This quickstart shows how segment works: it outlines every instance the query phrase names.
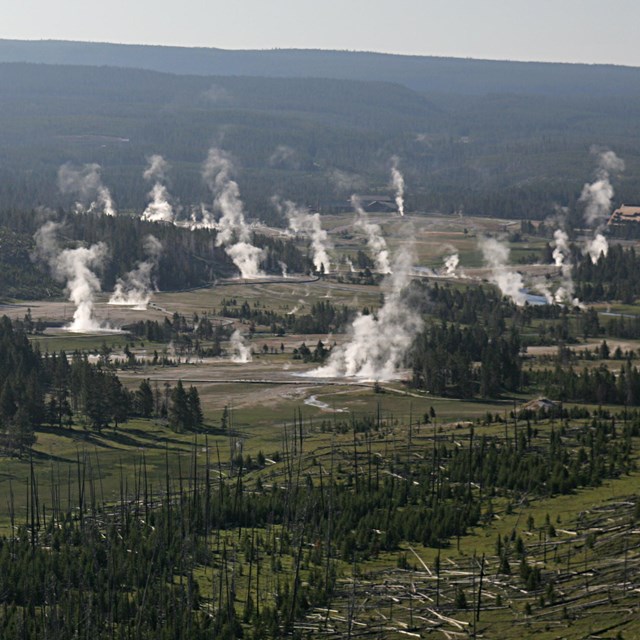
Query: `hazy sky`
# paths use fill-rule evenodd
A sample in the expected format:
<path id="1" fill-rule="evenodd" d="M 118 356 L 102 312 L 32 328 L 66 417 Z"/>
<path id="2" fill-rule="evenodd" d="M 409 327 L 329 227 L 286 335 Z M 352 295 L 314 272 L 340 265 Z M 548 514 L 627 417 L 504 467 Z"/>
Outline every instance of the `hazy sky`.
<path id="1" fill-rule="evenodd" d="M 0 37 L 22 39 L 58 39 L 216 47 L 233 49 L 286 48 L 311 48 L 364 50 L 400 53 L 482 58 L 582 62 L 604 62 L 640 66 L 640 47 L 637 42 L 640 22 L 640 0 L 393 0 L 384 3 L 378 0 L 130 0 L 25 0 L 10 3 L 6 1 L 0 24 Z"/>

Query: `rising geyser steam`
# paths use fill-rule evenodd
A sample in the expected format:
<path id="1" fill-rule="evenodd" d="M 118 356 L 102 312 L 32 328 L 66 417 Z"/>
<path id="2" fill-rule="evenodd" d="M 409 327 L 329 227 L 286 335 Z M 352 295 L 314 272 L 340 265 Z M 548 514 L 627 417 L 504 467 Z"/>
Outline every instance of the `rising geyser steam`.
<path id="1" fill-rule="evenodd" d="M 238 329 L 236 329 L 230 338 L 231 361 L 237 363 L 247 363 L 252 361 L 252 355 L 250 347 L 246 343 L 242 335 Z"/>
<path id="2" fill-rule="evenodd" d="M 214 208 L 221 213 L 221 217 L 217 223 L 216 227 L 218 231 L 216 242 L 216 246 L 225 246 L 225 250 L 239 270 L 243 278 L 253 278 L 265 275 L 260 269 L 259 265 L 264 256 L 263 250 L 251 244 L 251 233 L 244 217 L 243 206 L 238 185 L 235 181 L 231 179 L 232 165 L 228 157 L 220 150 L 212 147 L 203 168 L 203 177 L 214 195 Z"/>
<path id="3" fill-rule="evenodd" d="M 274 167 L 288 169 L 299 169 L 299 163 L 296 158 L 296 151 L 292 148 L 286 145 L 279 145 L 270 157 L 268 161 L 269 165 Z"/>
<path id="4" fill-rule="evenodd" d="M 147 158 L 148 165 L 143 174 L 144 179 L 150 181 L 155 181 L 152 188 L 148 195 L 151 200 L 142 215 L 142 219 L 148 221 L 173 223 L 175 218 L 174 210 L 171 204 L 168 191 L 164 183 L 166 179 L 166 175 L 169 165 L 161 155 L 155 154 Z"/>
<path id="5" fill-rule="evenodd" d="M 102 182 L 100 173 L 101 167 L 98 163 L 85 164 L 80 167 L 76 167 L 68 163 L 61 166 L 58 171 L 58 184 L 60 191 L 64 194 L 71 194 L 78 198 L 75 204 L 76 213 L 101 213 L 112 216 L 117 214 L 109 189 Z"/>
<path id="6" fill-rule="evenodd" d="M 94 270 L 102 267 L 108 255 L 108 249 L 106 244 L 102 242 L 96 243 L 88 248 L 82 247 L 60 251 L 56 236 L 60 225 L 53 222 L 48 222 L 34 234 L 38 255 L 48 262 L 54 277 L 61 282 L 66 282 L 66 289 L 70 301 L 74 303 L 76 308 L 73 317 L 72 323 L 64 328 L 73 332 L 90 332 L 110 329 L 96 321 L 94 314 L 95 297 L 101 290 L 100 281 Z"/>
<path id="7" fill-rule="evenodd" d="M 605 236 L 598 231 L 594 236 L 592 240 L 588 242 L 585 248 L 590 257 L 593 264 L 596 264 L 601 255 L 608 256 L 608 242 Z"/>
<path id="8" fill-rule="evenodd" d="M 482 252 L 485 265 L 491 269 L 490 277 L 490 281 L 497 285 L 503 295 L 509 297 L 517 306 L 522 306 L 526 303 L 526 298 L 522 276 L 517 272 L 510 269 L 508 265 L 510 250 L 506 243 L 501 242 L 494 238 L 484 237 L 479 237 L 478 244 Z"/>
<path id="9" fill-rule="evenodd" d="M 351 199 L 352 206 L 356 212 L 356 218 L 353 225 L 364 232 L 367 238 L 367 246 L 374 260 L 377 272 L 388 275 L 391 271 L 389 260 L 389 253 L 386 242 L 383 236 L 379 225 L 371 222 L 358 197 L 354 195 Z"/>
<path id="10" fill-rule="evenodd" d="M 143 248 L 147 259 L 138 263 L 135 268 L 124 276 L 118 279 L 113 293 L 108 304 L 115 305 L 132 306 L 137 309 L 145 310 L 155 289 L 153 276 L 159 262 L 163 247 L 160 241 L 154 235 L 148 235 L 144 240 Z"/>
<path id="11" fill-rule="evenodd" d="M 214 214 L 202 203 L 199 208 L 195 207 L 192 209 L 189 226 L 192 230 L 199 229 L 207 229 L 214 230 L 218 228 L 218 223 L 216 222 Z"/>
<path id="12" fill-rule="evenodd" d="M 398 169 L 399 159 L 397 156 L 393 156 L 392 159 L 391 174 L 392 184 L 395 191 L 395 200 L 399 214 L 404 216 L 404 191 L 405 185 L 403 175 Z"/>
<path id="13" fill-rule="evenodd" d="M 293 315 L 297 313 L 305 304 L 304 300 L 303 299 L 299 299 L 297 304 L 291 310 L 287 312 L 287 315 Z"/>
<path id="14" fill-rule="evenodd" d="M 143 173 L 143 179 L 151 181 L 157 180 L 164 181 L 166 178 L 166 174 L 169 168 L 169 163 L 159 154 L 153 154 L 147 158 L 147 167 Z"/>
<path id="15" fill-rule="evenodd" d="M 286 214 L 291 231 L 308 237 L 311 242 L 311 248 L 313 255 L 313 261 L 316 272 L 322 271 L 325 273 L 329 273 L 331 269 L 331 262 L 328 252 L 332 247 L 327 232 L 322 227 L 320 213 L 315 213 L 311 214 L 306 208 L 297 207 L 292 201 L 286 200 L 284 202 L 274 199 L 274 203 L 280 212 Z"/>
<path id="16" fill-rule="evenodd" d="M 457 271 L 460 261 L 458 252 L 450 255 L 443 258 L 444 264 L 444 270 L 443 275 L 450 277 L 457 277 Z"/>
<path id="17" fill-rule="evenodd" d="M 593 239 L 587 241 L 584 252 L 590 256 L 593 264 L 597 263 L 601 254 L 608 255 L 608 242 L 603 234 L 610 212 L 614 191 L 610 181 L 611 172 L 622 172 L 625 167 L 624 161 L 617 156 L 614 152 L 609 150 L 599 153 L 598 166 L 594 183 L 585 184 L 580 197 L 580 201 L 585 203 L 584 219 L 588 226 L 594 229 Z"/>
<path id="18" fill-rule="evenodd" d="M 338 169 L 332 169 L 326 174 L 329 181 L 338 192 L 343 192 L 347 193 L 360 191 L 366 187 L 366 181 L 361 176 Z"/>
<path id="19" fill-rule="evenodd" d="M 312 377 L 353 377 L 371 380 L 388 380 L 396 377 L 403 364 L 405 356 L 422 324 L 421 316 L 410 308 L 403 296 L 403 291 L 409 283 L 413 257 L 410 249 L 405 246 L 398 254 L 393 266 L 393 273 L 382 283 L 386 290 L 384 303 L 375 316 L 358 314 L 351 327 L 347 343 L 333 349 L 326 365 L 308 373 Z"/>
<path id="20" fill-rule="evenodd" d="M 552 256 L 556 267 L 560 268 L 561 274 L 561 282 L 552 299 L 553 302 L 570 304 L 574 306 L 581 306 L 580 301 L 574 297 L 575 287 L 572 276 L 572 272 L 573 266 L 571 260 L 571 254 L 568 235 L 563 229 L 559 228 L 554 231 L 554 239 L 552 242 L 553 251 Z"/>

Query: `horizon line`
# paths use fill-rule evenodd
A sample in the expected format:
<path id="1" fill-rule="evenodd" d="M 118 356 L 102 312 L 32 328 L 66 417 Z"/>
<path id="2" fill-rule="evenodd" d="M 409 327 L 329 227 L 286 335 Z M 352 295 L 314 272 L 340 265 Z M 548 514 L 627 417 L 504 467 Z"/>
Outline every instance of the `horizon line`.
<path id="1" fill-rule="evenodd" d="M 59 38 L 13 38 L 0 36 L 0 42 L 39 43 L 63 43 L 97 45 L 106 45 L 122 47 L 153 47 L 171 49 L 202 50 L 222 52 L 251 53 L 268 53 L 280 51 L 303 52 L 314 52 L 348 54 L 361 54 L 408 58 L 424 58 L 478 62 L 579 66 L 598 67 L 614 67 L 634 69 L 639 69 L 640 65 L 626 64 L 611 62 L 596 62 L 574 61 L 504 58 L 462 56 L 419 53 L 405 53 L 390 51 L 359 49 L 339 49 L 333 48 L 276 46 L 268 48 L 225 48 L 206 45 L 193 45 L 133 42 L 120 42 L 101 40 L 83 40 Z"/>

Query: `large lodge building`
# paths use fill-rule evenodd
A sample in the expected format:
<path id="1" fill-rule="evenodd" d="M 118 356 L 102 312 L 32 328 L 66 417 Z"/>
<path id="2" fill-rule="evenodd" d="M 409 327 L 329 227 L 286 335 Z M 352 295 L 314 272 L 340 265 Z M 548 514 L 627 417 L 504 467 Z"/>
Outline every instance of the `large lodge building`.
<path id="1" fill-rule="evenodd" d="M 635 223 L 640 222 L 640 206 L 628 205 L 623 204 L 611 214 L 608 224 L 616 224 Z"/>

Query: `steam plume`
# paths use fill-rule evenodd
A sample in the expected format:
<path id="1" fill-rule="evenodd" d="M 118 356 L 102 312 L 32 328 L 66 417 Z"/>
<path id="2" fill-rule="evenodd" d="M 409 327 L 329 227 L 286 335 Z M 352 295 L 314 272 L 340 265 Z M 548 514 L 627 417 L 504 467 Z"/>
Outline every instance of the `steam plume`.
<path id="1" fill-rule="evenodd" d="M 263 272 L 259 269 L 259 265 L 264 256 L 264 252 L 250 243 L 251 235 L 250 230 L 244 218 L 243 206 L 238 185 L 231 177 L 232 165 L 228 157 L 220 150 L 216 148 L 211 148 L 203 169 L 203 177 L 214 195 L 214 208 L 221 212 L 221 217 L 217 224 L 218 233 L 216 240 L 216 246 L 226 246 L 225 250 L 238 268 L 243 278 L 252 278 L 263 276 Z"/>
<path id="2" fill-rule="evenodd" d="M 192 208 L 189 225 L 192 230 L 197 229 L 218 229 L 218 224 L 215 219 L 213 213 L 207 209 L 205 205 L 201 204 L 199 209 L 196 207 Z"/>
<path id="3" fill-rule="evenodd" d="M 154 235 L 148 235 L 144 240 L 143 246 L 147 259 L 138 263 L 134 269 L 118 280 L 113 294 L 108 303 L 114 305 L 132 306 L 137 309 L 146 309 L 151 297 L 152 292 L 155 288 L 152 277 L 154 271 L 157 267 L 163 248 L 161 243 Z"/>
<path id="4" fill-rule="evenodd" d="M 584 219 L 588 226 L 594 227 L 594 237 L 585 245 L 585 253 L 589 254 L 593 264 L 597 263 L 601 254 L 608 255 L 608 243 L 603 233 L 611 208 L 614 191 L 610 181 L 610 172 L 622 172 L 625 167 L 624 161 L 617 156 L 613 151 L 608 150 L 599 153 L 598 165 L 594 183 L 585 184 L 580 197 L 580 201 L 585 203 Z"/>
<path id="5" fill-rule="evenodd" d="M 264 251 L 248 242 L 240 241 L 224 249 L 239 270 L 242 278 L 248 278 L 246 279 L 261 277 L 265 275 L 259 268 L 260 263 L 264 257 Z"/>
<path id="6" fill-rule="evenodd" d="M 561 229 L 554 230 L 554 238 L 552 245 L 554 248 L 552 255 L 556 267 L 560 267 L 562 279 L 560 286 L 553 297 L 553 301 L 560 303 L 568 302 L 573 303 L 574 284 L 572 277 L 572 265 L 570 259 L 570 252 L 567 233 Z"/>
<path id="7" fill-rule="evenodd" d="M 575 286 L 573 281 L 572 274 L 573 266 L 571 260 L 571 254 L 568 242 L 569 239 L 567 233 L 562 229 L 559 228 L 554 231 L 554 238 L 552 245 L 554 248 L 552 255 L 556 267 L 559 267 L 561 271 L 561 283 L 552 298 L 552 302 L 572 304 L 574 306 L 582 306 L 579 300 L 574 297 Z"/>
<path id="8" fill-rule="evenodd" d="M 245 342 L 239 330 L 237 328 L 230 338 L 231 360 L 236 363 L 247 363 L 252 361 L 252 356 L 250 347 Z"/>
<path id="9" fill-rule="evenodd" d="M 594 237 L 587 246 L 586 250 L 590 257 L 593 264 L 597 263 L 601 255 L 607 256 L 608 252 L 608 241 L 602 233 L 596 233 Z"/>
<path id="10" fill-rule="evenodd" d="M 547 303 L 548 304 L 552 304 L 556 301 L 554 295 L 547 284 L 543 279 L 539 279 L 535 281 L 532 288 L 543 295 Z"/>
<path id="11" fill-rule="evenodd" d="M 274 167 L 294 170 L 299 168 L 299 163 L 297 159 L 295 150 L 286 145 L 279 145 L 270 157 L 268 161 L 269 165 Z"/>
<path id="12" fill-rule="evenodd" d="M 153 180 L 162 181 L 166 180 L 166 173 L 169 169 L 169 165 L 162 155 L 154 154 L 147 158 L 148 165 L 143 174 L 144 179 L 151 181 Z"/>
<path id="13" fill-rule="evenodd" d="M 422 323 L 420 316 L 409 307 L 403 296 L 403 291 L 409 283 L 413 256 L 410 248 L 406 247 L 397 256 L 393 266 L 393 273 L 385 280 L 384 285 L 386 289 L 385 301 L 376 316 L 359 314 L 353 322 L 347 343 L 333 349 L 326 365 L 308 373 L 312 377 L 353 377 L 376 380 L 387 380 L 395 378 L 416 333 L 420 330 Z"/>
<path id="14" fill-rule="evenodd" d="M 351 202 L 356 212 L 355 227 L 361 229 L 367 237 L 367 244 L 370 252 L 376 264 L 376 268 L 379 273 L 388 274 L 391 272 L 389 261 L 389 253 L 386 242 L 382 236 L 381 229 L 379 225 L 370 221 L 367 214 L 363 208 L 358 197 L 354 195 L 351 198 Z"/>
<path id="15" fill-rule="evenodd" d="M 305 304 L 304 300 L 303 299 L 299 299 L 297 304 L 291 310 L 287 312 L 287 315 L 293 315 L 299 311 Z"/>
<path id="16" fill-rule="evenodd" d="M 484 263 L 491 269 L 490 280 L 498 286 L 503 295 L 508 296 L 517 306 L 523 306 L 526 301 L 526 297 L 523 291 L 523 283 L 522 276 L 508 267 L 508 263 L 510 251 L 508 246 L 494 238 L 484 237 L 479 237 L 478 244 L 483 254 Z"/>
<path id="17" fill-rule="evenodd" d="M 169 195 L 165 186 L 158 182 L 154 184 L 148 195 L 151 199 L 142 215 L 142 219 L 153 222 L 163 222 L 174 223 L 174 213 L 173 208 L 169 201 Z"/>
<path id="18" fill-rule="evenodd" d="M 391 175 L 393 187 L 394 187 L 396 192 L 395 201 L 400 215 L 404 216 L 404 188 L 405 186 L 404 179 L 398 168 L 399 158 L 393 155 L 392 160 Z"/>
<path id="19" fill-rule="evenodd" d="M 48 222 L 34 234 L 38 255 L 48 262 L 54 277 L 61 282 L 66 282 L 66 288 L 69 298 L 76 306 L 72 323 L 64 328 L 73 332 L 88 332 L 106 329 L 94 317 L 95 295 L 101 291 L 100 280 L 92 269 L 101 268 L 108 255 L 107 245 L 102 242 L 97 243 L 88 248 L 82 247 L 60 251 L 56 236 L 60 225 L 53 222 Z"/>
<path id="20" fill-rule="evenodd" d="M 357 174 L 351 173 L 338 169 L 332 169 L 327 174 L 327 178 L 337 191 L 347 193 L 361 190 L 366 187 L 366 182 L 362 177 Z"/>
<path id="21" fill-rule="evenodd" d="M 324 273 L 329 273 L 331 269 L 331 264 L 328 252 L 332 247 L 327 232 L 322 228 L 320 214 L 316 213 L 311 214 L 306 208 L 299 208 L 290 199 L 283 202 L 275 199 L 273 201 L 280 212 L 285 214 L 288 220 L 290 229 L 295 233 L 299 233 L 304 235 L 310 239 L 314 266 L 316 271 L 324 270 Z"/>
<path id="22" fill-rule="evenodd" d="M 76 213 L 101 213 L 112 216 L 116 215 L 116 210 L 109 190 L 102 182 L 100 173 L 101 169 L 100 165 L 95 163 L 85 164 L 79 168 L 68 163 L 61 166 L 58 171 L 58 185 L 61 193 L 75 195 L 78 199 L 75 204 Z"/>
<path id="23" fill-rule="evenodd" d="M 167 188 L 163 183 L 166 178 L 166 173 L 169 169 L 169 165 L 161 155 L 155 154 L 147 158 L 148 165 L 143 174 L 144 179 L 150 181 L 155 181 L 153 186 L 148 195 L 151 200 L 141 217 L 144 220 L 155 222 L 163 222 L 174 223 L 175 216 Z"/>
<path id="24" fill-rule="evenodd" d="M 554 239 L 553 243 L 554 249 L 552 255 L 556 267 L 563 267 L 569 254 L 568 237 L 567 233 L 561 229 L 556 229 L 554 232 Z"/>
<path id="25" fill-rule="evenodd" d="M 459 257 L 458 253 L 454 253 L 444 258 L 444 275 L 450 277 L 457 277 L 457 270 L 459 263 Z"/>

